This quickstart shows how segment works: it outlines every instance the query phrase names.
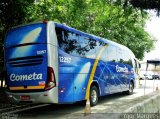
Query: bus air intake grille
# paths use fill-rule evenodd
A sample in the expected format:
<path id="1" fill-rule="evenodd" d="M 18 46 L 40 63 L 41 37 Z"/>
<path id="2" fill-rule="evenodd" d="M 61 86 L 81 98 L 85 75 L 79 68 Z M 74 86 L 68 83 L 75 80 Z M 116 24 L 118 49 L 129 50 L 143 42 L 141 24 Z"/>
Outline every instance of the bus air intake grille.
<path id="1" fill-rule="evenodd" d="M 43 60 L 43 56 L 41 55 L 37 55 L 39 56 L 35 56 L 21 57 L 8 59 L 8 64 L 12 67 L 22 67 L 31 66 L 38 65 L 42 64 Z"/>

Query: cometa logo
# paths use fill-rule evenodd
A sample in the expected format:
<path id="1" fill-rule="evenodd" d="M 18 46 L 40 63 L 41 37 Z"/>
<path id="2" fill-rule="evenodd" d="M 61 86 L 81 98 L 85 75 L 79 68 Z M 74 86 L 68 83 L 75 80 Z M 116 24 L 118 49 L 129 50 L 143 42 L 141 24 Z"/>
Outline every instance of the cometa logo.
<path id="1" fill-rule="evenodd" d="M 126 67 L 121 67 L 117 65 L 116 66 L 116 71 L 119 72 L 128 72 L 128 68 Z"/>
<path id="2" fill-rule="evenodd" d="M 19 81 L 32 80 L 42 80 L 42 74 L 41 73 L 37 74 L 34 72 L 33 74 L 25 75 L 21 75 L 11 74 L 10 76 L 10 80 L 13 81 Z"/>

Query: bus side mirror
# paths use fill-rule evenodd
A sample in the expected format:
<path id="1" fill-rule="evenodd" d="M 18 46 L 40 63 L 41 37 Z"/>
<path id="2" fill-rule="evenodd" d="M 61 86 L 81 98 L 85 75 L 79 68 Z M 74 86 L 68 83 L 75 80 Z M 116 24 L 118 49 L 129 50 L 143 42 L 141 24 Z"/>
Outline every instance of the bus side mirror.
<path id="1" fill-rule="evenodd" d="M 141 68 L 141 64 L 139 64 L 139 68 Z"/>

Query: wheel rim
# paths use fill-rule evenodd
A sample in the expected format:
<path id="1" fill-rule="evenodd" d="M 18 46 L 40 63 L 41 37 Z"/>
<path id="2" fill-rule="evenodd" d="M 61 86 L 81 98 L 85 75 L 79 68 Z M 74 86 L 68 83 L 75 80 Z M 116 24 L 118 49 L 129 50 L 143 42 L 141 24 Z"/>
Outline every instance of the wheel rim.
<path id="1" fill-rule="evenodd" d="M 96 102 L 97 98 L 97 93 L 94 89 L 91 93 L 91 99 L 93 103 Z"/>

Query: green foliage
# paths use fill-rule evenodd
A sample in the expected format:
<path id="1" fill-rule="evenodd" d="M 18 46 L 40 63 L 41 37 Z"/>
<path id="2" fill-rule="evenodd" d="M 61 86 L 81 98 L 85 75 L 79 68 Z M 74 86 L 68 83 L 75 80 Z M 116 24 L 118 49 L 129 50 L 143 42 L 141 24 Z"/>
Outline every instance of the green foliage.
<path id="1" fill-rule="evenodd" d="M 1 0 L 0 3 L 0 50 L 1 48 L 0 53 L 0 64 L 2 60 L 3 63 L 3 46 L 5 35 L 7 31 L 8 30 L 12 27 L 20 24 L 24 23 L 24 22 L 26 15 L 27 11 L 26 11 L 28 7 L 31 3 L 33 3 L 34 0 L 29 0 L 25 1 L 21 0 Z"/>
<path id="2" fill-rule="evenodd" d="M 33 3 L 34 0 L 29 0 L 25 1 L 19 0 L 1 0 L 0 5 L 0 22 L 2 23 L 1 25 L 6 29 L 8 29 L 13 26 L 23 23 L 24 19 L 25 15 L 26 17 L 26 13 L 27 11 L 26 10 L 28 6 L 32 3 Z"/>
<path id="3" fill-rule="evenodd" d="M 34 3 L 33 0 L 24 1 L 20 0 L 3 0 L 0 3 L 1 6 L 4 1 L 11 1 L 10 6 L 3 6 L 5 12 L 0 12 L 0 19 L 1 23 L 0 23 L 2 30 L 6 32 L 3 28 L 7 29 L 12 26 L 23 23 L 42 21 L 46 19 L 56 21 L 54 22 L 64 23 L 70 26 L 85 32 L 93 34 L 111 40 L 115 41 L 128 47 L 134 52 L 137 58 L 142 59 L 144 55 L 144 52 L 149 52 L 153 46 L 152 38 L 148 33 L 144 31 L 144 26 L 145 22 L 148 18 L 147 13 L 133 8 L 128 2 L 124 2 L 127 0 L 116 1 L 106 0 L 38 0 L 39 2 Z"/>
<path id="4" fill-rule="evenodd" d="M 142 9 L 155 9 L 157 12 L 158 17 L 160 14 L 160 0 L 130 0 L 130 3 L 135 7 Z"/>
<path id="5" fill-rule="evenodd" d="M 70 26 L 89 33 L 93 34 L 115 41 L 128 47 L 134 52 L 137 58 L 142 59 L 144 55 L 144 52 L 149 52 L 153 46 L 153 42 L 152 39 L 153 39 L 146 31 L 145 33 L 144 26 L 145 22 L 148 18 L 147 13 L 134 8 L 128 3 L 128 7 L 124 7 L 125 2 L 119 1 L 115 1 L 115 2 L 108 0 L 47 0 L 43 1 L 43 0 L 36 4 L 31 7 L 29 17 L 29 21 L 34 21 L 46 19 L 51 20 L 62 23 L 65 23 Z"/>

